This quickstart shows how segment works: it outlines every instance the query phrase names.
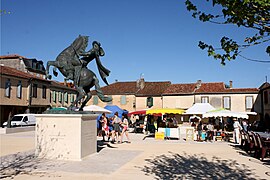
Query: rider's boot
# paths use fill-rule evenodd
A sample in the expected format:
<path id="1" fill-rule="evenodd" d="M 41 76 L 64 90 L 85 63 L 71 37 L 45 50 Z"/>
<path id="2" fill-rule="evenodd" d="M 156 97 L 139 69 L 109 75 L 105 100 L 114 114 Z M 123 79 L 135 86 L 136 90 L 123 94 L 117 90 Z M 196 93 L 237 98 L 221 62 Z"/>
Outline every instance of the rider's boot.
<path id="1" fill-rule="evenodd" d="M 79 66 L 75 66 L 74 70 L 75 69 L 74 74 L 75 78 L 74 76 L 74 84 L 79 86 L 79 81 L 80 77 L 81 67 Z"/>

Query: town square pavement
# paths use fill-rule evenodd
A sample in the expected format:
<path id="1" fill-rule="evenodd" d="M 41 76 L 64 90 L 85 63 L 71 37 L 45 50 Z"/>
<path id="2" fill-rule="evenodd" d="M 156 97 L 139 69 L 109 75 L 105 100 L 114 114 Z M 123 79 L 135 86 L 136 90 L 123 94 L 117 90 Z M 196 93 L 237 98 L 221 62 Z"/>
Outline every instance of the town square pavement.
<path id="1" fill-rule="evenodd" d="M 1 149 L 0 154 L 1 158 L 0 175 L 0 179 L 30 180 L 39 179 L 47 179 L 66 180 L 81 179 L 85 180 L 92 179 L 162 179 L 270 179 L 270 159 L 266 159 L 262 162 L 248 155 L 232 143 L 224 142 L 186 142 L 182 140 L 156 140 L 152 137 L 147 137 L 142 134 L 138 134 L 130 133 L 131 143 L 113 144 L 106 142 L 102 142 L 100 137 L 98 137 L 98 152 L 85 158 L 81 161 L 62 161 L 39 159 L 34 156 L 34 131 L 10 134 L 1 134 Z"/>

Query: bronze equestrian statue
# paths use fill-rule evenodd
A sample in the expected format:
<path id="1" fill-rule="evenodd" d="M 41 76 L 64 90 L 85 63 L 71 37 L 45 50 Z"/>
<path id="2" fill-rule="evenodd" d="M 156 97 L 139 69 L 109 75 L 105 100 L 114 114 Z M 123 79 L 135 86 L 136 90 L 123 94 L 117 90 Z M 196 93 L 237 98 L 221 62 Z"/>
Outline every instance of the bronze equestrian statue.
<path id="1" fill-rule="evenodd" d="M 53 73 L 56 77 L 58 74 L 55 69 L 57 69 L 62 73 L 65 78 L 65 81 L 72 80 L 78 93 L 76 100 L 72 103 L 68 109 L 69 110 L 73 109 L 79 100 L 80 101 L 85 95 L 86 97 L 79 109 L 82 112 L 83 108 L 92 97 L 90 90 L 95 85 L 95 89 L 100 100 L 104 102 L 108 102 L 112 101 L 112 98 L 104 96 L 104 95 L 100 88 L 99 81 L 94 72 L 87 68 L 88 63 L 95 59 L 97 64 L 98 70 L 103 81 L 108 85 L 109 85 L 106 79 L 107 76 L 109 76 L 110 71 L 102 65 L 99 57 L 105 55 L 104 51 L 99 42 L 93 41 L 92 45 L 92 49 L 86 52 L 85 50 L 88 44 L 89 36 L 83 36 L 79 35 L 70 46 L 63 50 L 57 57 L 55 61 L 48 61 L 46 69 L 46 78 L 51 79 L 51 75 L 49 75 L 49 70 L 50 66 L 54 66 Z"/>

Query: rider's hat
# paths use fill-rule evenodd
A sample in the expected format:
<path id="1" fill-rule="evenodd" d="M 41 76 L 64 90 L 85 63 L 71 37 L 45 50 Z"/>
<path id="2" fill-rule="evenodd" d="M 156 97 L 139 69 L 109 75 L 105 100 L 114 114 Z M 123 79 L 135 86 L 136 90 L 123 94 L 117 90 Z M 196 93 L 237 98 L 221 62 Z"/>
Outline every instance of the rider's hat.
<path id="1" fill-rule="evenodd" d="M 101 44 L 99 42 L 95 41 L 93 41 L 92 43 L 93 47 L 95 43 L 96 44 L 99 46 L 101 46 Z"/>

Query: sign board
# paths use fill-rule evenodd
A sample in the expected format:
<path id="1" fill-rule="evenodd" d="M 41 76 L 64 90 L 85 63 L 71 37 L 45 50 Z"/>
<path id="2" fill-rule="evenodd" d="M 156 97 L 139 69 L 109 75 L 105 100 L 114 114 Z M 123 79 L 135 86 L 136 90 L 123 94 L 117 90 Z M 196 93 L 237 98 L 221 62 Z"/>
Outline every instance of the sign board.
<path id="1" fill-rule="evenodd" d="M 155 135 L 155 139 L 160 140 L 164 140 L 164 132 L 156 132 Z"/>
<path id="2" fill-rule="evenodd" d="M 194 128 L 186 128 L 186 141 L 193 141 L 194 139 Z"/>

